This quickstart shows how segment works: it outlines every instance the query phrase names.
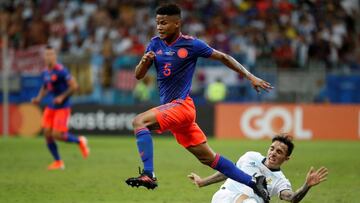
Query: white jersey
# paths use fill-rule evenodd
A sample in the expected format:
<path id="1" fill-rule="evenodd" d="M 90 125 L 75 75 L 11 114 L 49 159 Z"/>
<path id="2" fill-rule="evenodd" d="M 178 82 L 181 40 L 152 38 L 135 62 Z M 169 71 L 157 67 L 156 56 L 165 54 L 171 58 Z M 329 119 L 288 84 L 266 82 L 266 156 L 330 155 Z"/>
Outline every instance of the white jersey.
<path id="1" fill-rule="evenodd" d="M 267 186 L 268 192 L 269 190 L 270 197 L 277 195 L 279 195 L 282 190 L 291 190 L 291 185 L 289 181 L 280 170 L 271 170 L 264 165 L 265 157 L 260 154 L 261 153 L 255 152 L 247 152 L 237 161 L 236 166 L 243 171 L 251 176 L 255 175 L 256 176 L 262 175 L 266 177 Z M 263 200 L 253 192 L 252 188 L 233 180 L 228 178 L 222 186 L 220 190 L 226 190 L 238 194 L 244 194 L 254 199 L 258 202 L 263 202 Z"/>

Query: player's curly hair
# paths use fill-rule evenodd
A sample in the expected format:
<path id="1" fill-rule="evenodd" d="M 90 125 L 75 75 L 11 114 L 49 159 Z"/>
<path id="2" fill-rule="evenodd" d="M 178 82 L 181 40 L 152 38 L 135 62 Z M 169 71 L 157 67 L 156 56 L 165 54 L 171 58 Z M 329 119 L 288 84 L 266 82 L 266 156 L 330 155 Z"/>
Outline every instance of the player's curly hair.
<path id="1" fill-rule="evenodd" d="M 286 146 L 287 144 L 287 156 L 290 156 L 294 148 L 294 145 L 292 141 L 293 139 L 293 137 L 285 133 L 281 134 L 279 134 L 274 136 L 272 139 L 272 143 L 276 141 L 278 141 L 284 143 Z"/>
<path id="2" fill-rule="evenodd" d="M 168 15 L 170 16 L 175 15 L 179 15 L 177 16 L 181 17 L 181 11 L 180 7 L 176 4 L 172 3 L 166 3 L 168 4 L 163 4 L 158 7 L 156 11 L 156 14 L 159 15 Z"/>

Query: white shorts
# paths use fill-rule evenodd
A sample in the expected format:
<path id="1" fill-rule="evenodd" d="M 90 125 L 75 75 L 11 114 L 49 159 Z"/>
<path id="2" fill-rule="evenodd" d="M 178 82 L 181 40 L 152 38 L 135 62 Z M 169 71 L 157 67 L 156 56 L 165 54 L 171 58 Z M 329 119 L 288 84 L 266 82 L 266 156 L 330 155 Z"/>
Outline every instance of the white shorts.
<path id="1" fill-rule="evenodd" d="M 221 188 L 213 195 L 211 203 L 236 203 L 236 200 L 244 193 L 241 193 L 230 191 L 226 189 Z M 259 203 L 253 198 L 249 198 L 245 200 L 244 199 L 243 203 Z"/>

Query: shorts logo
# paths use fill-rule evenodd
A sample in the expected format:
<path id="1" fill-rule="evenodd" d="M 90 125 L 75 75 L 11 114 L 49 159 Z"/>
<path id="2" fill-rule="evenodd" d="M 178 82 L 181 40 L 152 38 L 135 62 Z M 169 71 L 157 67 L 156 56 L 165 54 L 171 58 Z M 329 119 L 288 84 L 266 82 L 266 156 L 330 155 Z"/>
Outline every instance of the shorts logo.
<path id="1" fill-rule="evenodd" d="M 180 48 L 177 52 L 177 54 L 179 58 L 186 58 L 188 55 L 188 51 L 184 48 Z"/>

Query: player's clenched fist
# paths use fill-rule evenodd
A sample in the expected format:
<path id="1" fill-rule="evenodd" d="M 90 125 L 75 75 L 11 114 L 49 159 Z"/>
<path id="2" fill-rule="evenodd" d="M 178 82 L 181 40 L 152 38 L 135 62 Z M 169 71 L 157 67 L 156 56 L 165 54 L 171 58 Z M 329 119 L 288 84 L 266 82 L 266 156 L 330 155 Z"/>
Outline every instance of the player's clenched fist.
<path id="1" fill-rule="evenodd" d="M 146 74 L 146 73 L 152 64 L 154 60 L 155 56 L 155 53 L 152 51 L 148 51 L 150 52 L 145 53 L 141 59 L 138 65 L 136 66 L 135 71 L 135 76 L 138 80 L 143 78 Z"/>
<path id="2" fill-rule="evenodd" d="M 155 53 L 152 51 L 148 51 L 150 52 L 145 53 L 142 58 L 141 61 L 143 63 L 150 63 L 154 60 L 155 56 Z"/>

